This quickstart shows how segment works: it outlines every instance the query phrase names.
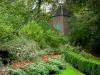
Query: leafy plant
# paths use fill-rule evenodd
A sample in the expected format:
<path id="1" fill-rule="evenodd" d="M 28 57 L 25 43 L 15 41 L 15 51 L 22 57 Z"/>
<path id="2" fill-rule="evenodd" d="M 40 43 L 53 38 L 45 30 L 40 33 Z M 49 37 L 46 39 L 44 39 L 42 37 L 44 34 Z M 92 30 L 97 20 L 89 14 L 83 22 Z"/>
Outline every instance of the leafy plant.
<path id="1" fill-rule="evenodd" d="M 28 75 L 24 70 L 20 69 L 10 69 L 10 74 L 13 75 Z"/>
<path id="2" fill-rule="evenodd" d="M 59 73 L 60 70 L 59 69 L 56 65 L 50 64 L 46 63 L 48 64 L 44 64 L 49 71 L 50 74 L 54 74 Z"/>
<path id="3" fill-rule="evenodd" d="M 44 41 L 44 32 L 41 26 L 40 26 L 33 21 L 30 22 L 26 25 L 20 29 L 20 34 L 27 38 L 31 40 L 34 40 L 38 42 Z"/>
<path id="4" fill-rule="evenodd" d="M 65 62 L 63 62 L 58 59 L 49 58 L 48 61 L 49 63 L 57 66 L 61 69 L 64 69 L 66 67 L 64 63 Z"/>
<path id="5" fill-rule="evenodd" d="M 26 66 L 24 69 L 28 74 L 35 75 L 48 75 L 49 72 L 47 68 L 45 67 L 43 62 L 41 61 L 39 62 L 33 63 Z"/>
<path id="6" fill-rule="evenodd" d="M 59 34 L 54 30 L 52 29 L 50 29 L 46 31 L 45 36 L 46 43 L 52 47 L 56 47 L 54 48 L 59 47 L 60 44 L 66 44 L 64 43 L 68 42 L 67 37 L 63 36 L 64 35 Z M 65 40 L 65 38 L 66 38 L 66 39 Z"/>
<path id="7" fill-rule="evenodd" d="M 81 56 L 78 54 L 74 52 L 70 51 L 69 51 L 65 53 L 65 57 L 66 61 L 70 63 L 75 67 L 79 69 L 83 72 L 85 72 L 91 75 L 99 75 L 100 73 L 99 69 L 100 71 L 100 61 L 95 59 L 90 58 L 86 58 L 82 56 Z"/>
<path id="8" fill-rule="evenodd" d="M 94 24 L 93 26 L 93 22 L 95 21 L 96 16 L 91 12 L 86 13 L 84 10 L 83 12 L 81 11 L 83 13 L 79 13 L 77 17 L 76 15 L 76 18 L 72 18 L 72 21 L 71 19 L 69 23 L 71 27 L 71 29 L 69 35 L 69 39 L 72 45 L 73 43 L 74 46 L 78 46 L 76 45 L 81 46 L 87 48 L 91 47 L 93 36 L 96 36 L 94 35 L 97 28 Z"/>
<path id="9" fill-rule="evenodd" d="M 34 59 L 32 58 L 40 54 L 40 50 L 41 51 L 39 46 L 38 45 L 35 41 L 31 41 L 30 39 L 30 41 L 26 39 L 22 38 L 23 39 L 19 38 L 16 38 L 18 39 L 15 39 L 9 42 L 7 42 L 5 48 L 6 46 L 6 50 L 8 50 L 8 52 L 12 55 L 14 55 L 14 57 L 28 59 Z M 11 56 L 11 58 L 12 58 L 12 57 Z"/>
<path id="10" fill-rule="evenodd" d="M 14 37 L 13 31 L 14 31 L 12 27 L 10 25 L 8 26 L 4 25 L 6 26 L 0 25 L 0 41 L 1 43 L 8 42 L 8 41 L 13 39 Z"/>

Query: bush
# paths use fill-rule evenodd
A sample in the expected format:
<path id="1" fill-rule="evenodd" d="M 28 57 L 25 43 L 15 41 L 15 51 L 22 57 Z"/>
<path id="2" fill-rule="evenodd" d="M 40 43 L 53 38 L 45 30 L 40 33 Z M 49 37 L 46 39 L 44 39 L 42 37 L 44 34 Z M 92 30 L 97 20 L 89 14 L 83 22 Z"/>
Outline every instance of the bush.
<path id="1" fill-rule="evenodd" d="M 92 60 L 90 60 L 79 55 L 73 52 L 68 51 L 68 52 L 65 53 L 65 57 L 66 61 L 70 63 L 74 66 L 79 69 L 83 72 L 89 73 L 91 75 L 99 75 L 100 73 L 100 63 Z"/>
<path id="2" fill-rule="evenodd" d="M 53 64 L 48 63 L 44 63 L 43 61 L 39 59 L 40 60 L 35 61 L 35 62 L 28 65 L 24 68 L 24 71 L 31 75 L 46 75 L 59 73 L 60 70 L 59 70 L 58 66 L 57 66 Z"/>
<path id="3" fill-rule="evenodd" d="M 48 30 L 45 31 L 42 27 L 33 21 L 32 21 L 30 22 L 19 30 L 20 35 L 22 36 L 22 35 L 30 40 L 34 40 L 40 44 L 38 45 L 42 48 L 44 48 L 46 44 L 51 46 L 54 47 L 59 47 L 60 44 L 64 44 L 69 40 L 65 38 L 68 38 L 63 36 L 64 35 L 58 34 L 57 33 L 53 28 L 52 30 L 52 28 Z"/>
<path id="4" fill-rule="evenodd" d="M 96 35 L 97 34 L 96 29 L 97 31 L 97 26 L 96 28 L 95 24 L 92 23 L 95 22 L 96 17 L 97 18 L 93 13 L 89 12 L 90 13 L 84 13 L 83 10 L 80 14 L 79 12 L 79 15 L 75 17 L 69 18 L 71 19 L 67 21 L 69 21 L 69 26 L 70 24 L 71 28 L 69 35 L 69 39 L 72 44 L 74 43 L 75 46 L 79 45 L 77 46 L 83 46 L 81 47 L 87 48 L 91 47 L 92 39 L 95 35 L 94 35 L 96 31 Z"/>
<path id="5" fill-rule="evenodd" d="M 11 26 L 5 26 L 7 25 L 3 26 L 5 25 L 0 25 L 0 42 L 3 43 L 13 39 L 14 38 L 13 31 L 14 31 L 12 27 L 11 29 Z"/>
<path id="6" fill-rule="evenodd" d="M 59 66 L 57 65 L 60 65 L 61 67 L 62 62 L 61 64 L 59 60 L 59 64 L 58 62 L 52 63 L 50 62 L 46 63 L 41 60 L 42 59 L 38 59 L 34 61 L 33 62 L 28 64 L 22 68 L 17 68 L 13 69 L 9 67 L 11 66 L 3 68 L 3 71 L 9 71 L 11 75 L 43 75 L 56 74 L 60 72 L 60 69 L 58 68 Z M 57 61 L 57 60 L 56 59 L 56 61 Z"/>
<path id="7" fill-rule="evenodd" d="M 64 63 L 65 62 L 60 61 L 62 60 L 50 58 L 48 60 L 49 64 L 52 64 L 58 66 L 59 69 L 64 69 L 66 67 Z"/>
<path id="8" fill-rule="evenodd" d="M 13 75 L 30 75 L 28 74 L 23 70 L 21 69 L 10 69 L 10 74 Z"/>
<path id="9" fill-rule="evenodd" d="M 0 58 L 0 66 L 3 66 L 4 65 L 1 59 L 3 58 Z"/>
<path id="10" fill-rule="evenodd" d="M 12 56 L 13 54 L 12 58 L 11 56 L 12 59 L 13 57 L 14 56 L 14 58 L 21 58 L 28 59 L 34 59 L 32 58 L 42 53 L 39 52 L 41 52 L 40 48 L 36 42 L 31 40 L 28 40 L 24 38 L 18 38 L 16 39 L 6 43 L 5 46 L 6 50 L 8 50 L 8 51 Z"/>
<path id="11" fill-rule="evenodd" d="M 16 2 L 13 1 L 13 3 L 12 2 L 7 3 L 4 1 L 4 3 L 1 3 L 0 10 L 1 12 L 0 12 L 0 25 L 3 25 L 4 26 L 4 25 L 12 25 L 13 28 L 15 29 L 18 29 L 21 28 L 21 27 L 25 23 L 25 16 L 24 15 L 25 14 L 25 8 L 21 1 L 16 1 Z M 4 4 L 2 5 L 2 4 Z M 6 4 L 5 4 L 6 3 Z"/>
<path id="12" fill-rule="evenodd" d="M 59 69 L 56 65 L 50 64 L 44 64 L 49 71 L 49 74 L 55 74 L 59 73 L 60 70 Z"/>
<path id="13" fill-rule="evenodd" d="M 33 21 L 30 22 L 26 25 L 22 27 L 19 31 L 19 33 L 30 40 L 33 40 L 38 42 L 39 43 L 44 43 L 45 39 L 44 38 L 44 32 L 41 26 L 40 26 Z"/>
<path id="14" fill-rule="evenodd" d="M 81 47 L 77 46 L 76 47 L 72 46 L 68 43 L 69 44 L 62 45 L 59 49 L 63 50 L 65 53 L 67 49 L 67 51 L 72 51 L 78 53 L 80 53 L 83 49 Z"/>
<path id="15" fill-rule="evenodd" d="M 46 43 L 52 47 L 59 47 L 60 44 L 65 44 L 67 41 L 68 43 L 68 41 L 67 37 L 64 36 L 60 34 L 57 34 L 57 32 L 55 30 L 51 29 L 47 30 L 45 33 L 45 37 Z"/>
<path id="16" fill-rule="evenodd" d="M 23 69 L 30 75 L 48 75 L 49 73 L 49 72 L 45 65 L 44 66 L 45 62 L 44 64 L 41 60 L 40 62 L 36 62 L 28 65 Z"/>

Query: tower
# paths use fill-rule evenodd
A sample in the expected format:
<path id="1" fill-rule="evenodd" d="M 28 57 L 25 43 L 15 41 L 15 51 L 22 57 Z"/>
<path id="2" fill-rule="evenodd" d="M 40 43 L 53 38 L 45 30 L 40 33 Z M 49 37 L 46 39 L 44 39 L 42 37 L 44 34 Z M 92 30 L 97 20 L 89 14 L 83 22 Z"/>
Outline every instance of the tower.
<path id="1" fill-rule="evenodd" d="M 51 23 L 55 29 L 57 29 L 58 32 L 62 34 L 67 35 L 68 33 L 68 29 L 69 27 L 68 26 L 67 19 L 69 16 L 67 11 L 65 7 L 61 5 L 60 5 L 55 12 L 51 19 Z"/>

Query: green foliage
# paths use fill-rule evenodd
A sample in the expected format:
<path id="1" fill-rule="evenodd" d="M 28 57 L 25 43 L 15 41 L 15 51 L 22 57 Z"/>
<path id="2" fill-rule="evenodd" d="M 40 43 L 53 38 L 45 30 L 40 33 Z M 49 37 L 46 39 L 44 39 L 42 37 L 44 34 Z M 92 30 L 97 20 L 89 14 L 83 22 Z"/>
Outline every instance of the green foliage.
<path id="1" fill-rule="evenodd" d="M 40 25 L 43 29 L 44 31 L 48 30 L 52 28 L 48 21 L 49 21 L 50 18 L 49 17 L 47 13 L 41 13 L 40 16 L 34 19 L 36 23 Z"/>
<path id="2" fill-rule="evenodd" d="M 24 17 L 25 8 L 22 3 L 23 2 L 19 2 L 18 1 L 4 5 L 0 6 L 0 12 L 1 10 L 0 15 L 0 25 L 12 25 L 13 28 L 16 29 L 20 28 L 25 22 Z M 3 3 L 2 2 L 2 4 L 3 4 Z"/>
<path id="3" fill-rule="evenodd" d="M 80 23 L 79 21 L 78 23 L 76 18 L 76 20 L 74 18 L 74 22 L 75 20 L 76 22 L 75 22 L 72 24 L 76 26 L 72 28 L 72 33 L 71 31 L 72 36 L 71 34 L 72 37 L 69 38 L 71 38 L 71 42 L 76 41 L 76 43 L 76 44 L 80 45 L 79 44 L 80 43 L 81 46 L 82 45 L 84 47 L 91 47 L 91 44 L 93 44 L 92 49 L 92 51 L 98 54 L 100 54 L 99 49 L 99 45 L 100 47 L 98 36 L 100 37 L 99 33 L 100 31 L 100 16 L 99 18 L 100 14 L 100 8 L 99 10 L 100 6 L 100 1 L 96 0 L 71 0 L 73 1 L 68 0 L 69 4 L 70 4 L 74 7 L 73 8 L 77 10 L 78 9 L 78 10 L 77 12 L 79 13 L 76 13 L 78 15 Z M 91 41 L 95 40 L 98 39 L 98 42 L 93 42 Z M 81 11 L 81 17 L 80 17 L 80 13 Z M 82 15 L 83 15 L 85 16 L 82 17 Z M 74 12 L 75 14 L 75 10 Z M 78 43 L 77 42 L 79 42 L 79 43 Z"/>
<path id="4" fill-rule="evenodd" d="M 80 53 L 83 49 L 81 47 L 77 46 L 75 47 L 71 45 L 69 44 L 70 43 L 66 44 L 61 47 L 60 47 L 62 51 L 63 49 L 63 52 L 70 51 L 77 52 L 75 53 Z"/>
<path id="5" fill-rule="evenodd" d="M 24 70 L 20 69 L 10 69 L 10 74 L 13 75 L 28 75 Z"/>
<path id="6" fill-rule="evenodd" d="M 57 66 L 61 69 L 64 69 L 66 67 L 64 63 L 64 62 L 61 61 L 61 60 L 49 58 L 48 61 L 50 64 L 53 64 Z"/>
<path id="7" fill-rule="evenodd" d="M 16 39 L 15 39 L 9 42 L 5 43 L 5 46 L 4 46 L 9 53 L 13 55 L 14 55 L 14 57 L 28 59 L 32 59 L 30 58 L 34 59 L 32 58 L 40 54 L 41 54 L 41 51 L 40 48 L 36 42 L 30 40 L 30 41 L 24 38 L 18 38 Z M 11 58 L 13 58 L 12 56 Z M 42 53 L 43 54 L 43 51 Z"/>
<path id="8" fill-rule="evenodd" d="M 85 14 L 85 10 L 83 13 L 79 13 L 81 14 L 76 17 L 77 18 L 72 18 L 69 22 L 71 26 L 72 27 L 69 35 L 69 39 L 72 44 L 76 46 L 78 45 L 84 47 L 91 47 L 93 37 L 97 28 L 94 24 L 93 26 L 93 22 L 95 21 L 96 16 L 93 16 L 95 15 L 91 12 L 87 13 L 87 11 Z"/>
<path id="9" fill-rule="evenodd" d="M 25 70 L 28 74 L 33 75 L 49 75 L 49 73 L 59 73 L 59 69 L 56 65 L 52 64 L 45 63 L 39 60 L 40 61 L 37 61 L 31 64 L 27 65 L 24 69 L 24 72 Z"/>
<path id="10" fill-rule="evenodd" d="M 95 56 L 94 56 L 90 53 L 85 51 L 84 49 L 81 53 L 80 51 L 80 55 L 86 58 L 94 58 L 95 60 Z"/>
<path id="11" fill-rule="evenodd" d="M 55 73 L 53 74 L 59 73 L 60 70 L 59 70 L 58 66 L 57 66 L 53 64 L 45 64 L 46 67 L 49 71 L 49 73 Z"/>
<path id="12" fill-rule="evenodd" d="M 49 71 L 47 69 L 43 64 L 45 63 L 41 62 L 39 63 L 34 63 L 27 65 L 25 69 L 24 69 L 28 74 L 33 75 L 48 75 Z"/>
<path id="13" fill-rule="evenodd" d="M 45 34 L 45 38 L 47 43 L 48 44 L 52 47 L 59 47 L 61 45 L 59 44 L 64 44 L 68 42 L 68 41 L 67 37 L 64 36 L 60 34 L 56 34 L 58 33 L 54 30 L 52 29 L 48 29 L 50 30 L 47 30 Z"/>
<path id="14" fill-rule="evenodd" d="M 91 75 L 99 75 L 100 73 L 99 69 L 100 71 L 100 61 L 96 61 L 93 59 L 88 59 L 81 56 L 73 52 L 72 52 L 69 51 L 65 53 L 65 55 L 66 61 L 70 63 L 74 66 L 81 70 L 81 71 L 89 73 Z"/>
<path id="15" fill-rule="evenodd" d="M 1 62 L 2 57 L 1 59 L 0 57 L 0 66 L 3 66 L 4 65 L 2 61 Z"/>
<path id="16" fill-rule="evenodd" d="M 54 61 L 52 63 L 48 61 L 47 63 L 44 62 L 41 59 L 37 59 L 37 60 L 30 63 L 27 63 L 27 65 L 22 68 L 12 68 L 9 65 L 8 67 L 5 67 L 2 69 L 3 71 L 10 71 L 10 73 L 11 75 L 49 75 L 49 74 L 58 74 L 60 72 L 60 69 L 58 68 L 60 64 L 61 67 L 62 61 L 59 61 L 59 59 L 56 59 L 56 61 L 59 61 L 59 62 L 54 62 Z M 60 63 L 61 62 L 61 63 Z"/>
<path id="17" fill-rule="evenodd" d="M 50 29 L 48 30 L 47 30 L 45 34 L 46 38 L 46 42 L 51 46 L 55 46 L 54 47 L 58 46 L 59 42 L 58 44 L 58 38 L 57 34 L 54 30 Z"/>
<path id="18" fill-rule="evenodd" d="M 0 42 L 2 42 L 3 43 L 13 39 L 14 38 L 13 31 L 14 31 L 12 27 L 11 29 L 11 26 L 6 26 L 0 25 Z"/>
<path id="19" fill-rule="evenodd" d="M 51 29 L 45 31 L 45 29 L 44 29 L 39 25 L 33 21 L 30 22 L 26 25 L 20 29 L 19 33 L 30 40 L 34 40 L 38 42 L 41 48 L 44 48 L 42 47 L 46 45 L 44 44 L 47 44 L 53 47 L 57 47 L 61 44 L 63 44 L 67 42 L 68 41 L 63 35 L 57 34 L 55 30 Z"/>
<path id="20" fill-rule="evenodd" d="M 20 34 L 27 38 L 31 40 L 34 40 L 38 42 L 44 42 L 44 32 L 41 26 L 40 26 L 33 21 L 30 22 L 26 25 L 21 28 L 20 30 Z"/>

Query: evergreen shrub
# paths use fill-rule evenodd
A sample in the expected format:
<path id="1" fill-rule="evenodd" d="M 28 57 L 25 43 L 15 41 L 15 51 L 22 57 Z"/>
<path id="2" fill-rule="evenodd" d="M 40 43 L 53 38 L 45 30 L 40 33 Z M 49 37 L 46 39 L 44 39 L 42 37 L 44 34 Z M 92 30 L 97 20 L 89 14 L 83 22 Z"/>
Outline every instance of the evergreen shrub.
<path id="1" fill-rule="evenodd" d="M 100 63 L 98 62 L 93 61 L 83 57 L 73 52 L 69 51 L 67 52 L 65 52 L 65 57 L 66 61 L 70 63 L 75 67 L 82 71 L 82 72 L 89 73 L 91 75 L 100 75 Z"/>

